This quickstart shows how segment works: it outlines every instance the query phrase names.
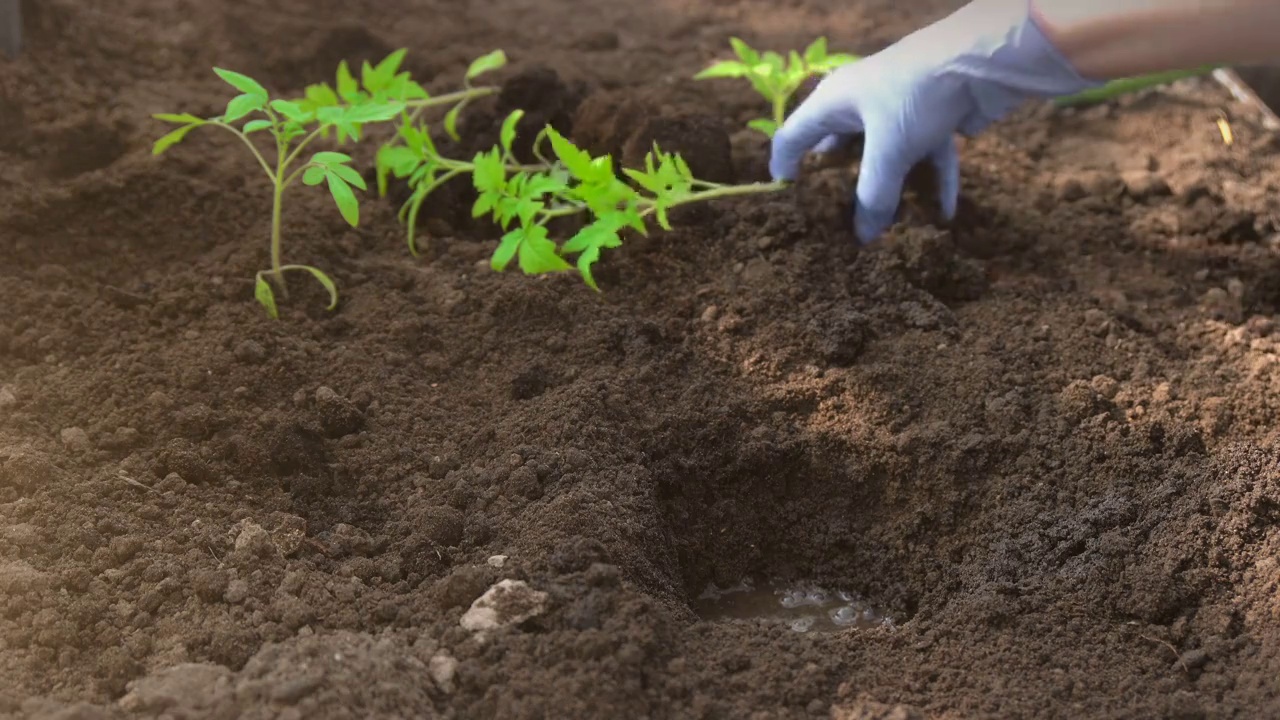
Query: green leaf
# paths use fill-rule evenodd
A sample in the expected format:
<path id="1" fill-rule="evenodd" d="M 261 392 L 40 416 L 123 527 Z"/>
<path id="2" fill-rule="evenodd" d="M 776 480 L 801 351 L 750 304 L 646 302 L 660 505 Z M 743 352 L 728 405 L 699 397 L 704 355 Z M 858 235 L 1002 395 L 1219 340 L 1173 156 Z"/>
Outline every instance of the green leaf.
<path id="1" fill-rule="evenodd" d="M 245 124 L 242 130 L 245 134 L 248 134 L 266 129 L 271 127 L 273 123 L 269 120 L 263 119 L 256 119 Z"/>
<path id="2" fill-rule="evenodd" d="M 366 180 L 354 169 L 350 166 L 338 164 L 329 166 L 330 172 L 337 175 L 345 182 L 361 190 L 367 190 Z"/>
<path id="3" fill-rule="evenodd" d="M 270 102 L 270 107 L 289 120 L 297 122 L 305 122 L 311 118 L 311 113 L 305 111 L 297 104 L 293 102 L 285 100 L 278 99 Z"/>
<path id="4" fill-rule="evenodd" d="M 481 75 L 501 68 L 507 64 L 507 58 L 505 54 L 502 50 L 497 50 L 476 59 L 470 65 L 465 76 L 468 81 L 472 80 Z"/>
<path id="5" fill-rule="evenodd" d="M 303 180 L 304 184 L 311 186 L 315 186 L 325 181 L 328 173 L 326 168 L 322 166 L 317 166 L 313 165 L 304 171 Z"/>
<path id="6" fill-rule="evenodd" d="M 712 65 L 695 75 L 694 79 L 699 80 L 717 78 L 740 78 L 745 76 L 750 72 L 750 68 L 746 65 L 740 62 L 734 61 L 723 61 Z"/>
<path id="7" fill-rule="evenodd" d="M 313 111 L 318 111 L 320 108 L 337 106 L 342 102 L 334 90 L 326 84 L 315 84 L 307 87 L 305 93 L 305 99 L 302 104 L 307 108 Z"/>
<path id="8" fill-rule="evenodd" d="M 551 142 L 554 153 L 570 172 L 577 178 L 581 180 L 588 180 L 598 175 L 593 166 L 592 159 L 588 153 L 578 148 L 548 125 L 547 135 Z"/>
<path id="9" fill-rule="evenodd" d="M 757 119 L 748 123 L 748 127 L 762 133 L 771 138 L 775 135 L 780 126 L 775 120 L 767 119 Z"/>
<path id="10" fill-rule="evenodd" d="M 501 240 L 499 246 L 495 251 L 490 263 L 492 269 L 499 272 L 504 271 L 519 249 L 524 233 L 523 228 L 518 228 L 505 234 Z"/>
<path id="11" fill-rule="evenodd" d="M 165 122 L 185 124 L 202 124 L 206 122 L 205 120 L 189 113 L 177 114 L 172 114 L 162 113 L 160 114 L 155 114 L 151 117 Z"/>
<path id="12" fill-rule="evenodd" d="M 754 65 L 760 62 L 760 54 L 739 38 L 734 37 L 730 39 L 730 43 L 735 53 L 741 61 L 749 65 Z"/>
<path id="13" fill-rule="evenodd" d="M 261 98 L 262 102 L 265 103 L 268 97 L 268 93 L 265 88 L 256 81 L 243 74 L 215 67 L 213 71 L 226 82 L 244 94 Z"/>
<path id="14" fill-rule="evenodd" d="M 359 220 L 359 202 L 348 184 L 341 177 L 330 171 L 326 176 L 330 192 L 344 219 L 353 227 L 357 227 Z"/>
<path id="15" fill-rule="evenodd" d="M 281 140 L 288 143 L 308 133 L 302 126 L 297 123 L 291 122 L 285 122 L 279 133 Z M 323 134 L 326 138 L 328 134 Z"/>
<path id="16" fill-rule="evenodd" d="M 289 266 L 288 269 L 301 270 L 308 272 L 325 288 L 330 297 L 330 303 L 327 309 L 331 311 L 337 308 L 339 297 L 336 285 L 328 275 L 316 268 L 309 266 Z"/>
<path id="17" fill-rule="evenodd" d="M 279 315 L 274 293 L 270 283 L 260 274 L 256 277 L 255 290 L 255 298 L 267 311 L 270 316 L 274 319 L 278 319 Z"/>
<path id="18" fill-rule="evenodd" d="M 533 197 L 538 197 L 547 194 L 559 193 L 567 190 L 567 184 L 563 178 L 557 177 L 543 173 L 539 173 L 529 177 L 529 179 L 523 189 L 523 194 Z"/>
<path id="19" fill-rule="evenodd" d="M 311 162 L 323 165 L 340 164 L 352 162 L 352 158 L 348 155 L 341 153 L 329 151 L 322 151 L 314 154 L 311 160 Z"/>
<path id="20" fill-rule="evenodd" d="M 188 133 L 201 125 L 196 124 L 192 124 L 184 127 L 177 128 L 158 139 L 153 146 L 152 155 L 157 156 L 163 153 L 173 146 L 181 142 Z"/>
<path id="21" fill-rule="evenodd" d="M 380 78 L 384 78 L 389 80 L 395 77 L 400 68 L 407 53 L 407 48 L 401 48 L 393 52 L 381 61 L 375 69 L 375 74 Z"/>
<path id="22" fill-rule="evenodd" d="M 599 287 L 593 275 L 593 266 L 599 259 L 601 252 L 599 247 L 590 247 L 584 251 L 578 256 L 577 265 L 585 283 L 592 289 L 599 292 Z"/>
<path id="23" fill-rule="evenodd" d="M 227 123 L 233 123 L 253 112 L 264 109 L 266 105 L 265 97 L 245 94 L 233 98 L 228 104 L 222 120 Z"/>
<path id="24" fill-rule="evenodd" d="M 811 63 L 811 71 L 824 74 L 843 66 L 849 64 L 859 61 L 861 57 L 851 54 L 837 54 L 828 56 L 820 61 Z"/>
<path id="25" fill-rule="evenodd" d="M 480 153 L 474 158 L 473 183 L 478 191 L 483 192 L 503 189 L 506 181 L 506 169 L 501 156 L 495 151 L 487 153 Z"/>
<path id="26" fill-rule="evenodd" d="M 465 103 L 465 102 L 456 105 L 449 110 L 443 122 L 446 131 L 455 142 L 462 140 L 458 132 L 457 127 L 458 120 Z"/>
<path id="27" fill-rule="evenodd" d="M 511 153 L 512 149 L 512 145 L 516 136 L 518 124 L 524 115 L 524 111 L 517 109 L 510 114 L 505 120 L 501 128 L 500 135 L 500 141 L 503 148 L 507 153 Z"/>
<path id="28" fill-rule="evenodd" d="M 386 167 L 388 171 L 393 173 L 400 178 L 404 178 L 413 172 L 421 162 L 420 156 L 410 148 L 396 145 L 384 145 L 379 150 L 377 160 L 379 167 Z"/>
<path id="29" fill-rule="evenodd" d="M 546 227 L 541 225 L 533 225 L 524 227 L 524 235 L 519 247 L 519 263 L 522 270 L 527 274 L 532 275 L 569 270 L 572 266 L 558 255 L 555 242 L 549 239 Z"/>
<path id="30" fill-rule="evenodd" d="M 827 56 L 827 41 L 825 37 L 819 37 L 809 45 L 805 52 L 804 59 L 809 66 L 814 66 L 819 64 L 826 60 Z"/>
<path id="31" fill-rule="evenodd" d="M 807 70 L 805 61 L 797 51 L 793 50 L 788 53 L 788 60 L 787 71 L 788 77 L 797 82 L 802 81 L 807 75 Z"/>
<path id="32" fill-rule="evenodd" d="M 347 102 L 354 102 L 359 97 L 359 87 L 348 66 L 347 62 L 344 59 L 339 65 L 336 78 L 337 86 L 337 93 L 340 98 Z"/>
<path id="33" fill-rule="evenodd" d="M 386 122 L 394 119 L 402 113 L 405 108 L 404 103 L 395 102 L 391 103 L 366 103 L 352 107 L 343 114 L 343 120 L 352 123 L 359 123 Z"/>

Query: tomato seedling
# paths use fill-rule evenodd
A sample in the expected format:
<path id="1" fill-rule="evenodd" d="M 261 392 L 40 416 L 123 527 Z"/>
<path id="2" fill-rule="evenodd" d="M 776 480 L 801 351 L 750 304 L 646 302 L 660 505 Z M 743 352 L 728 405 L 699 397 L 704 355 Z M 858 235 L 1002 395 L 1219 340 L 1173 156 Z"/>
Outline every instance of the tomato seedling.
<path id="1" fill-rule="evenodd" d="M 430 107 L 452 106 L 450 123 L 456 123 L 457 114 L 471 100 L 496 92 L 496 88 L 468 88 L 454 93 L 432 96 L 399 67 L 406 53 L 402 48 L 375 65 L 365 62 L 358 82 L 345 61 L 338 68 L 335 86 L 316 84 L 306 88 L 305 97 L 295 100 L 273 99 L 260 83 L 246 75 L 216 67 L 213 72 L 241 94 L 232 98 L 221 115 L 207 119 L 190 114 L 156 114 L 154 118 L 180 126 L 158 139 L 153 148 L 153 155 L 161 155 L 197 128 L 212 127 L 234 134 L 247 147 L 272 185 L 270 269 L 256 273 L 254 296 L 272 318 L 278 318 L 277 290 L 287 297 L 286 272 L 307 272 L 329 292 L 329 310 L 336 308 L 339 299 L 336 284 L 324 271 L 309 265 L 282 263 L 282 221 L 284 193 L 298 180 L 309 186 L 325 185 L 343 219 L 354 228 L 359 225 L 360 205 L 354 189 L 367 190 L 363 177 L 351 166 L 351 156 L 330 150 L 313 153 L 304 160 L 304 152 L 314 141 L 335 135 L 338 145 L 362 139 L 365 126 L 415 116 Z M 506 59 L 498 52 L 475 61 L 480 72 L 501 65 Z M 271 138 L 264 154 L 254 137 L 263 132 Z"/>
<path id="2" fill-rule="evenodd" d="M 772 107 L 772 116 L 751 121 L 748 126 L 772 138 L 785 120 L 790 100 L 810 78 L 829 73 L 837 68 L 858 60 L 857 56 L 846 54 L 829 54 L 827 39 L 821 37 L 808 46 L 803 54 L 793 50 L 785 56 L 773 51 L 761 52 L 752 48 L 739 38 L 731 38 L 730 43 L 738 59 L 716 63 L 694 76 L 699 80 L 719 78 L 746 78 L 757 92 L 770 102 Z"/>
<path id="3" fill-rule="evenodd" d="M 423 202 L 444 183 L 467 175 L 479 195 L 472 208 L 473 217 L 490 217 L 504 232 L 489 264 L 501 273 L 514 259 L 525 274 L 535 275 L 577 269 L 587 286 L 599 291 L 592 269 L 604 250 L 620 247 L 626 228 L 647 235 L 646 220 L 652 217 L 663 229 L 672 229 L 667 212 L 679 206 L 735 196 L 773 192 L 785 187 L 784 183 L 718 184 L 696 179 L 684 158 L 655 146 L 646 156 L 644 169 L 621 168 L 622 179 L 609 155 L 594 157 L 548 126 L 536 136 L 533 149 L 539 163 L 522 165 L 514 157 L 512 148 L 523 111 L 515 110 L 503 121 L 498 144 L 467 162 L 448 158 L 439 153 L 426 124 L 405 124 L 400 127 L 397 140 L 384 145 L 377 154 L 378 185 L 384 194 L 389 176 L 406 179 L 413 193 L 399 213 L 407 227 L 410 252 L 418 254 L 415 236 L 416 217 Z M 554 219 L 585 215 L 586 225 L 562 244 L 552 238 L 549 225 Z M 544 146 L 549 141 L 554 159 L 548 159 Z M 577 256 L 572 265 L 566 256 Z"/>

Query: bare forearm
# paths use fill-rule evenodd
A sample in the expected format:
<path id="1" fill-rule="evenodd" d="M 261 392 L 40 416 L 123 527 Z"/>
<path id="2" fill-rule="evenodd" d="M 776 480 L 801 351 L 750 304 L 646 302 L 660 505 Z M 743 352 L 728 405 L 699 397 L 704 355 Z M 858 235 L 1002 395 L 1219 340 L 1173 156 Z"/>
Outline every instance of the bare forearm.
<path id="1" fill-rule="evenodd" d="M 1216 64 L 1246 64 L 1280 59 L 1280 3 L 1275 0 L 1032 0 L 1033 13 L 1046 33 L 1083 76 L 1106 79 Z"/>

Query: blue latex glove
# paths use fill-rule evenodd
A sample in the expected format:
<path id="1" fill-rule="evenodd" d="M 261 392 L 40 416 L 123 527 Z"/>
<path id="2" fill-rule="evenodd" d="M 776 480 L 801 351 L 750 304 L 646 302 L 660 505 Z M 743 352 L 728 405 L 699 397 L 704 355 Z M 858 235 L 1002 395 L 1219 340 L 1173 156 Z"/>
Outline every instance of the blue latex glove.
<path id="1" fill-rule="evenodd" d="M 894 223 L 907 175 L 916 164 L 929 160 L 937 167 L 943 215 L 950 221 L 957 211 L 961 172 L 954 135 L 979 133 L 1029 99 L 1070 95 L 1102 84 L 1081 77 L 1051 43 L 1031 13 L 1029 0 L 977 0 L 954 14 L 861 61 L 842 67 L 824 79 L 774 136 L 770 171 L 776 180 L 794 180 L 804 155 L 811 150 L 820 153 L 833 151 L 858 134 L 865 134 L 865 147 L 856 194 L 855 225 L 861 243 L 873 242 Z"/>

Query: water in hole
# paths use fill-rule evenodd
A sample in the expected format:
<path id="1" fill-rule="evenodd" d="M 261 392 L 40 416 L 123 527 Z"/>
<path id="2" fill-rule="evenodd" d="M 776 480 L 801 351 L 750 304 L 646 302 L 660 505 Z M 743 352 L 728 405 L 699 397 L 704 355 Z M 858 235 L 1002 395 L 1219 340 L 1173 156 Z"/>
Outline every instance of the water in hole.
<path id="1" fill-rule="evenodd" d="M 734 620 L 757 620 L 782 624 L 797 632 L 833 632 L 853 628 L 871 628 L 892 625 L 891 618 L 870 605 L 855 594 L 840 590 L 832 590 L 812 584 L 767 584 L 758 586 L 745 581 L 738 586 L 726 589 L 710 586 L 695 600 L 693 609 L 702 619 L 715 621 Z"/>

